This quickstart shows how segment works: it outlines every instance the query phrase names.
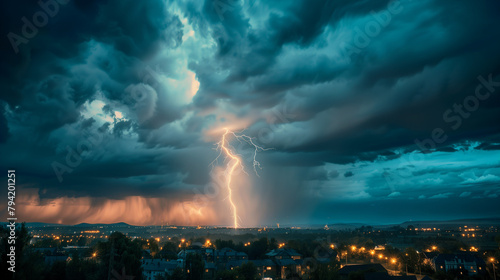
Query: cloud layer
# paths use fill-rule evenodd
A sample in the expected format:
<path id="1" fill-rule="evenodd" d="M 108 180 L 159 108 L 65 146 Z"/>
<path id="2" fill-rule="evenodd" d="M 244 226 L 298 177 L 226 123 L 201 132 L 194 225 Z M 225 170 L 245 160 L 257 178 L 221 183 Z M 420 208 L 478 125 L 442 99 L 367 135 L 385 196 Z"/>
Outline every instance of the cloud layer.
<path id="1" fill-rule="evenodd" d="M 244 207 L 241 224 L 247 226 L 285 221 L 293 223 L 320 223 L 346 219 L 337 214 L 340 206 L 355 205 L 351 221 L 388 222 L 410 219 L 452 218 L 464 216 L 499 216 L 498 210 L 450 210 L 443 201 L 458 201 L 472 205 L 494 205 L 500 193 L 500 63 L 500 30 L 491 27 L 500 25 L 498 1 L 467 2 L 463 1 L 297 1 L 293 2 L 212 0 L 198 1 L 67 1 L 43 0 L 39 3 L 3 2 L 0 28 L 4 37 L 1 43 L 0 80 L 0 168 L 16 170 L 25 220 L 72 223 L 117 221 L 159 223 L 166 219 L 179 224 L 229 224 L 226 190 L 219 186 L 213 196 L 207 192 L 221 174 L 209 164 L 218 156 L 214 146 L 226 128 L 245 133 L 270 150 L 257 154 L 263 168 L 258 177 L 251 172 L 252 148 L 235 140 L 231 143 L 245 161 L 248 175 L 240 173 L 238 201 Z M 410 202 L 417 208 L 388 219 L 384 209 Z M 372 210 L 373 205 L 384 205 L 378 214 L 368 218 L 361 213 Z M 128 218 L 113 210 L 123 208 L 138 214 Z M 179 210 L 188 205 L 203 214 L 187 214 L 192 210 Z M 436 214 L 420 211 L 419 207 L 434 207 Z"/>

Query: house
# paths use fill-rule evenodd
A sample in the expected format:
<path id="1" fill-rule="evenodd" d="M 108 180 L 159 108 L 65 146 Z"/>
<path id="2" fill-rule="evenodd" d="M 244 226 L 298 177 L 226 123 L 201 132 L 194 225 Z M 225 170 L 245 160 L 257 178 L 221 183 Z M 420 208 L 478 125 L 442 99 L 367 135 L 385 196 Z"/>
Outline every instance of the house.
<path id="1" fill-rule="evenodd" d="M 187 255 L 192 254 L 201 254 L 201 251 L 198 249 L 185 249 L 183 250 L 182 250 L 177 254 L 179 259 L 183 259 L 185 260 Z"/>
<path id="2" fill-rule="evenodd" d="M 270 278 L 274 279 L 278 276 L 278 272 L 276 264 L 271 260 L 269 259 L 264 259 L 260 260 L 251 260 L 251 263 L 252 262 L 256 265 L 259 277 L 264 278 Z"/>
<path id="3" fill-rule="evenodd" d="M 440 271 L 447 272 L 451 270 L 455 270 L 461 273 L 466 273 L 469 275 L 475 275 L 484 273 L 486 270 L 486 265 L 483 259 L 471 254 L 440 254 L 432 259 L 432 267 L 436 272 Z"/>
<path id="4" fill-rule="evenodd" d="M 385 249 L 385 245 L 376 245 L 374 249 L 374 250 L 379 251 L 384 251 Z"/>
<path id="5" fill-rule="evenodd" d="M 232 260 L 247 260 L 249 256 L 245 253 L 236 251 L 230 248 L 224 248 L 217 250 L 206 248 L 196 247 L 193 247 L 182 250 L 178 253 L 178 259 L 185 259 L 187 255 L 191 253 L 196 254 L 200 254 L 206 262 L 212 262 L 225 263 Z"/>
<path id="6" fill-rule="evenodd" d="M 180 267 L 180 263 L 176 261 L 165 261 L 158 259 L 143 259 L 141 264 L 143 279 L 148 280 L 154 280 L 158 277 L 166 277 L 172 274 L 174 270 L 178 267 Z"/>
<path id="7" fill-rule="evenodd" d="M 216 262 L 226 262 L 234 260 L 248 260 L 248 256 L 246 253 L 242 252 L 238 252 L 230 248 L 223 248 L 220 250 L 214 250 L 213 252 L 212 259 Z"/>
<path id="8" fill-rule="evenodd" d="M 282 279 L 286 279 L 288 274 L 295 274 L 295 273 L 300 275 L 302 271 L 302 267 L 301 264 L 302 262 L 299 258 L 297 261 L 291 258 L 281 258 L 283 259 L 278 258 L 273 260 L 277 267 L 278 276 Z"/>
<path id="9" fill-rule="evenodd" d="M 293 273 L 302 274 L 302 255 L 293 249 L 283 248 L 278 249 L 274 249 L 265 255 L 272 259 L 276 266 L 277 270 L 277 276 L 282 279 L 285 279 L 288 274 Z"/>
<path id="10" fill-rule="evenodd" d="M 280 249 L 275 249 L 265 255 L 272 259 L 290 259 L 297 260 L 302 259 L 302 255 L 294 250 L 295 249 L 289 249 L 284 248 Z"/>
<path id="11" fill-rule="evenodd" d="M 203 279 L 208 280 L 214 279 L 216 272 L 216 268 L 215 264 L 211 262 L 206 262 L 205 260 L 204 267 Z"/>

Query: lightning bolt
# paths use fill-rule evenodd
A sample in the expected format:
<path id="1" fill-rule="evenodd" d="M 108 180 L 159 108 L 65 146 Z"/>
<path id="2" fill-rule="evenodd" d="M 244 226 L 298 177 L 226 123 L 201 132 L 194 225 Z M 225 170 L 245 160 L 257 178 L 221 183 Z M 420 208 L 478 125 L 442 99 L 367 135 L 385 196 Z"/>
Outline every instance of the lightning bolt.
<path id="1" fill-rule="evenodd" d="M 220 141 L 216 143 L 217 148 L 220 152 L 216 159 L 211 163 L 212 167 L 224 153 L 226 159 L 230 159 L 227 164 L 225 175 L 226 175 L 226 186 L 228 193 L 228 198 L 233 214 L 234 224 L 234 228 L 237 229 L 239 216 L 238 215 L 238 209 L 236 205 L 233 200 L 233 193 L 232 182 L 233 174 L 237 167 L 240 166 L 243 172 L 248 175 L 245 171 L 243 166 L 241 156 L 232 151 L 233 150 L 228 140 L 229 135 L 233 137 L 240 142 L 244 141 L 250 145 L 254 148 L 253 155 L 253 168 L 257 176 L 259 176 L 256 168 L 262 169 L 260 164 L 256 158 L 258 151 L 264 151 L 270 149 L 263 148 L 254 143 L 253 138 L 243 134 L 239 135 L 225 127 L 225 131 Z"/>

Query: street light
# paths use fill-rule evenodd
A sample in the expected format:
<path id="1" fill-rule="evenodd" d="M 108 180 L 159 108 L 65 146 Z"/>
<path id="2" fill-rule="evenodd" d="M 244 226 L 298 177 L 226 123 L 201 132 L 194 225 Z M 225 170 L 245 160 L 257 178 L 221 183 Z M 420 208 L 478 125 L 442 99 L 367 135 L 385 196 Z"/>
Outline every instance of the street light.
<path id="1" fill-rule="evenodd" d="M 408 262 L 410 258 L 409 259 L 409 255 L 408 253 L 404 254 L 406 255 L 406 258 L 404 258 L 405 262 L 405 265 L 406 275 L 408 275 Z"/>
<path id="2" fill-rule="evenodd" d="M 492 264 L 493 272 L 494 276 L 494 280 L 496 280 L 495 264 L 495 259 L 492 257 L 491 259 L 490 257 L 490 261 Z"/>
<path id="3" fill-rule="evenodd" d="M 392 258 L 391 261 L 394 265 L 394 276 L 396 276 L 396 259 L 394 258 Z"/>

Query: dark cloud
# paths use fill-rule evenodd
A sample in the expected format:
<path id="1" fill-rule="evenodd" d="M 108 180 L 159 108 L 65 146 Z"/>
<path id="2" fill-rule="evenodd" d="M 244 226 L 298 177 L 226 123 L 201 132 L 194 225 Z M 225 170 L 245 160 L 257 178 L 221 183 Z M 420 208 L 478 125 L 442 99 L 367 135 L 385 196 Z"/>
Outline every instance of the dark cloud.
<path id="1" fill-rule="evenodd" d="M 344 177 L 350 177 L 354 176 L 354 173 L 350 171 L 349 171 L 345 173 L 344 172 Z"/>
<path id="2" fill-rule="evenodd" d="M 260 177 L 250 174 L 247 178 L 262 203 L 268 206 L 265 222 L 292 219 L 296 215 L 317 215 L 319 220 L 333 215 L 322 215 L 317 211 L 328 211 L 336 203 L 364 202 L 362 209 L 367 210 L 369 201 L 388 201 L 395 207 L 413 198 L 413 208 L 439 204 L 444 199 L 469 199 L 499 196 L 495 187 L 500 177 L 496 156 L 500 146 L 499 118 L 500 114 L 500 30 L 490 27 L 500 25 L 500 3 L 494 0 L 477 3 L 449 1 L 371 1 L 325 0 L 285 2 L 277 1 L 231 1 L 229 6 L 220 7 L 213 0 L 185 1 L 70 1 L 66 4 L 57 3 L 47 12 L 36 2 L 5 2 L 1 4 L 0 30 L 4 37 L 0 45 L 0 150 L 4 159 L 0 167 L 20 169 L 22 186 L 39 189 L 42 200 L 66 196 L 123 199 L 132 196 L 167 196 L 173 199 L 188 200 L 214 180 L 210 175 L 214 167 L 210 165 L 218 153 L 214 149 L 222 128 L 229 127 L 252 136 L 256 144 L 273 149 L 257 154 L 261 164 Z M 243 158 L 246 166 L 254 164 L 250 145 L 233 140 L 232 145 Z M 42 26 L 29 30 L 37 13 L 52 13 Z M 54 168 L 54 162 L 63 173 L 61 182 Z M 25 38 L 12 45 L 14 33 Z M 377 23 L 378 31 L 371 35 L 369 28 Z M 397 13 L 389 8 L 396 3 Z"/>

